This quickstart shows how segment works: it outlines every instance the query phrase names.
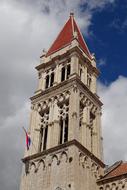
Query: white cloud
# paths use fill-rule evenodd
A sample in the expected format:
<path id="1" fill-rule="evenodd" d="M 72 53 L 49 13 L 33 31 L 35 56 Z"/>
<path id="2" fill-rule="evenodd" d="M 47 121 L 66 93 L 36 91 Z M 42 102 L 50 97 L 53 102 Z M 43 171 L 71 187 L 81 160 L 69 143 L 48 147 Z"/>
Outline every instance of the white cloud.
<path id="1" fill-rule="evenodd" d="M 116 161 L 117 160 L 127 160 L 127 150 L 126 148 L 127 144 L 127 140 L 126 136 L 127 132 L 127 78 L 120 76 L 119 78 L 108 86 L 106 86 L 103 84 L 99 84 L 99 94 L 104 104 L 103 106 L 102 123 L 103 128 L 104 144 L 104 149 L 105 159 L 106 163 L 112 163 Z"/>
<path id="2" fill-rule="evenodd" d="M 102 9 L 107 5 L 110 3 L 111 3 L 111 4 L 115 2 L 115 0 L 89 0 L 91 1 L 86 1 L 88 4 L 91 10 L 92 9 Z"/>
<path id="3" fill-rule="evenodd" d="M 106 59 L 101 58 L 101 60 L 100 58 L 97 62 L 98 66 L 105 66 L 106 64 Z"/>

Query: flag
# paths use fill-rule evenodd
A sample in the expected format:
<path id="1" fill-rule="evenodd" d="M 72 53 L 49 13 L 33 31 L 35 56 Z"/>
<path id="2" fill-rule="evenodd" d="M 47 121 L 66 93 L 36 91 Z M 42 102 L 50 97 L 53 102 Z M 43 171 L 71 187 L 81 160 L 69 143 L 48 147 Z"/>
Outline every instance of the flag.
<path id="1" fill-rule="evenodd" d="M 25 131 L 26 139 L 26 145 L 28 151 L 31 144 L 31 139 L 27 132 L 25 128 L 23 126 L 24 133 Z"/>

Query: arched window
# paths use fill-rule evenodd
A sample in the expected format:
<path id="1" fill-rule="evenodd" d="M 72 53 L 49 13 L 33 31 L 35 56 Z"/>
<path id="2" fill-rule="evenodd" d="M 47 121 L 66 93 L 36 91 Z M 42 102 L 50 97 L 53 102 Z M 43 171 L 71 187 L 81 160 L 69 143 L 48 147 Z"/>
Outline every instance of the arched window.
<path id="1" fill-rule="evenodd" d="M 71 64 L 67 65 L 67 80 L 69 78 L 70 72 L 70 65 Z"/>
<path id="2" fill-rule="evenodd" d="M 48 124 L 45 128 L 44 133 L 44 137 L 43 150 L 46 150 L 47 146 L 47 142 L 48 130 Z"/>
<path id="3" fill-rule="evenodd" d="M 48 128 L 49 114 L 49 108 L 47 108 L 44 110 L 43 111 L 40 115 L 41 117 L 41 126 L 40 130 L 39 145 L 39 150 L 40 152 L 47 149 L 47 145 L 48 135 Z"/>
<path id="4" fill-rule="evenodd" d="M 49 88 L 49 87 L 53 86 L 54 80 L 54 72 L 52 72 L 52 73 L 47 75 L 46 78 L 45 85 L 45 89 Z"/>
<path id="5" fill-rule="evenodd" d="M 61 116 L 60 119 L 60 135 L 59 144 L 62 144 L 63 132 L 63 121 Z"/>
<path id="6" fill-rule="evenodd" d="M 45 88 L 47 89 L 49 85 L 49 75 L 47 75 L 46 78 Z"/>
<path id="7" fill-rule="evenodd" d="M 64 142 L 67 142 L 68 140 L 68 114 L 67 114 L 65 119 L 65 123 L 64 136 Z"/>
<path id="8" fill-rule="evenodd" d="M 62 67 L 61 76 L 61 81 L 64 81 L 65 79 L 65 67 Z"/>
<path id="9" fill-rule="evenodd" d="M 47 146 L 47 142 L 48 132 L 48 124 L 46 127 L 42 128 L 41 127 L 40 134 L 40 139 L 39 150 L 40 152 L 44 150 L 46 150 Z"/>
<path id="10" fill-rule="evenodd" d="M 60 133 L 59 140 L 59 144 L 62 144 L 68 141 L 68 122 L 69 118 L 68 120 L 68 115 L 67 113 L 66 118 L 63 118 L 61 115 L 60 119 L 60 123 L 59 121 L 60 127 Z"/>
<path id="11" fill-rule="evenodd" d="M 63 67 L 62 66 L 61 73 L 61 82 L 68 79 L 70 74 L 71 68 L 70 64 L 67 65 Z"/>
<path id="12" fill-rule="evenodd" d="M 42 147 L 43 139 L 43 128 L 41 128 L 40 131 L 40 142 L 39 151 L 42 151 Z"/>
<path id="13" fill-rule="evenodd" d="M 82 69 L 80 69 L 80 79 L 82 79 Z"/>
<path id="14" fill-rule="evenodd" d="M 51 76 L 50 87 L 53 86 L 54 80 L 54 73 L 51 73 Z"/>

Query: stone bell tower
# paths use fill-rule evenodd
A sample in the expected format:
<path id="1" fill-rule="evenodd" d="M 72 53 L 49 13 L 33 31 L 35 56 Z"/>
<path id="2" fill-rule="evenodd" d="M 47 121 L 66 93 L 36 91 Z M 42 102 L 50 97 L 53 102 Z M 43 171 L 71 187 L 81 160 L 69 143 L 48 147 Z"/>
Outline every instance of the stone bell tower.
<path id="1" fill-rule="evenodd" d="M 101 108 L 102 104 L 96 92 L 96 80 L 99 74 L 99 72 L 96 66 L 96 61 L 94 55 L 91 54 L 75 21 L 73 13 L 71 13 L 69 18 L 58 36 L 48 51 L 49 52 L 43 52 L 43 54 L 40 58 L 40 64 L 36 67 L 39 77 L 38 88 L 33 97 L 31 97 L 31 114 L 29 132 L 32 142 L 30 149 L 25 151 L 25 155 L 23 159 L 23 167 L 20 190 L 98 190 L 99 188 L 96 182 L 103 174 L 103 170 L 104 166 L 103 161 L 102 138 L 101 133 Z"/>

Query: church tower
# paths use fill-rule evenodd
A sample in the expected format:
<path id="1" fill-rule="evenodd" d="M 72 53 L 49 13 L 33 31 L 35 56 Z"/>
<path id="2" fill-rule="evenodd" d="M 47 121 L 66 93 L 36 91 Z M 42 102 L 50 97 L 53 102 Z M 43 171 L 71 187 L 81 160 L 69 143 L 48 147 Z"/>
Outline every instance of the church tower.
<path id="1" fill-rule="evenodd" d="M 40 58 L 40 63 L 36 68 L 38 75 L 38 87 L 33 97 L 31 97 L 31 110 L 30 125 L 28 130 L 32 143 L 28 151 L 26 149 L 24 158 L 22 159 L 23 163 L 23 167 L 20 190 L 100 190 L 96 182 L 103 174 L 103 170 L 104 166 L 103 159 L 101 128 L 101 108 L 102 104 L 96 92 L 96 82 L 99 72 L 96 66 L 96 61 L 94 55 L 91 54 L 75 21 L 73 13 L 71 13 L 69 18 L 58 36 L 48 51 L 49 52 L 43 52 L 43 54 Z"/>

